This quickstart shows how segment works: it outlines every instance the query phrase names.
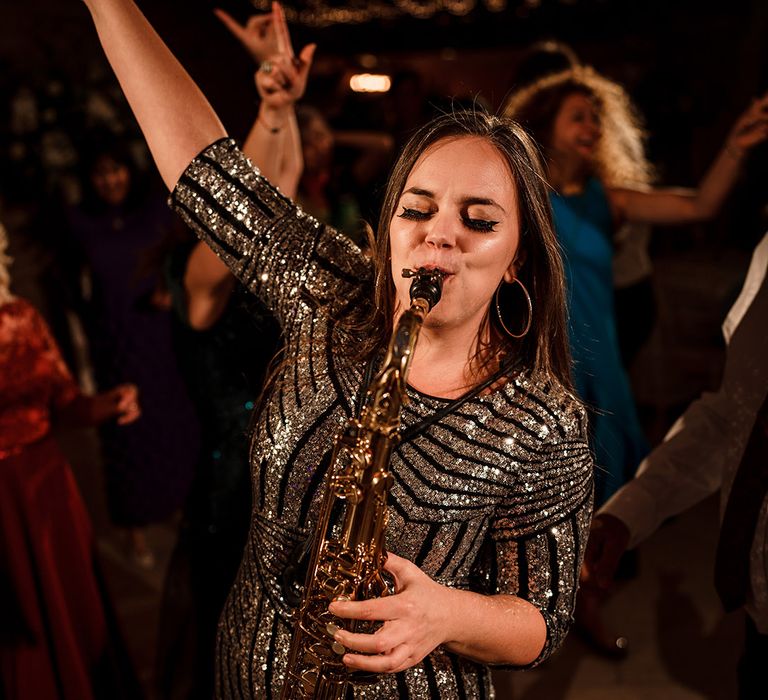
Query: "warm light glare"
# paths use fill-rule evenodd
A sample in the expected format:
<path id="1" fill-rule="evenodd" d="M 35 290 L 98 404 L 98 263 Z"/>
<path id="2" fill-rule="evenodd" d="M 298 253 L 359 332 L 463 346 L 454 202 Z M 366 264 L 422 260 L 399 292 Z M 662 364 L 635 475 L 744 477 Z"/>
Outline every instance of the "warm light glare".
<path id="1" fill-rule="evenodd" d="M 356 92 L 378 92 L 380 93 L 389 91 L 391 84 L 391 79 L 389 75 L 364 73 L 353 75 L 350 79 L 350 88 Z"/>

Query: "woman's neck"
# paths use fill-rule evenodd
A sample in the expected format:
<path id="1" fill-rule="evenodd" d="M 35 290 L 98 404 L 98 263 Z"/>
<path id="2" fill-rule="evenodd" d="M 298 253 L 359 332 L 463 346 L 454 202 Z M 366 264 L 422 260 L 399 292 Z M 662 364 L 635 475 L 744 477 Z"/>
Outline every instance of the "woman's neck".
<path id="1" fill-rule="evenodd" d="M 566 195 L 578 194 L 582 192 L 591 173 L 589 164 L 582 159 L 555 152 L 551 156 L 548 166 L 548 176 L 550 184 L 559 194 Z"/>
<path id="2" fill-rule="evenodd" d="M 426 327 L 422 328 L 409 371 L 408 383 L 422 393 L 437 397 L 451 399 L 460 397 L 473 387 L 488 377 L 478 376 L 471 365 L 471 359 L 477 351 L 477 331 L 464 328 L 451 329 Z"/>

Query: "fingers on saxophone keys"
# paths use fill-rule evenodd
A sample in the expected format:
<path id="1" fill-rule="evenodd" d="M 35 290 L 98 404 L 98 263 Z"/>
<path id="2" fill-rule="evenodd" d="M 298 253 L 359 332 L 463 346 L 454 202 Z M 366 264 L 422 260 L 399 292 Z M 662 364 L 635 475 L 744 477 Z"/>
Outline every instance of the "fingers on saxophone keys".
<path id="1" fill-rule="evenodd" d="M 339 640 L 339 632 L 342 628 L 333 623 L 328 623 L 326 626 L 326 632 L 333 640 L 331 647 L 333 652 L 340 656 L 345 654 L 347 650 L 345 646 Z"/>
<path id="2" fill-rule="evenodd" d="M 386 628 L 382 628 L 373 634 L 354 633 L 344 630 L 338 630 L 334 636 L 335 643 L 342 645 L 350 652 L 360 652 L 364 654 L 386 654 L 390 652 L 400 643 Z"/>
<path id="3" fill-rule="evenodd" d="M 378 598 L 362 601 L 345 601 L 340 598 L 338 598 L 329 604 L 328 611 L 333 615 L 343 618 L 361 620 L 383 620 L 390 619 L 391 615 L 386 614 L 386 607 L 392 603 L 385 598 Z"/>
<path id="4" fill-rule="evenodd" d="M 350 668 L 376 673 L 395 673 L 411 666 L 417 661 L 411 658 L 411 653 L 408 644 L 402 644 L 388 653 L 379 655 L 346 654 L 343 658 L 344 664 Z"/>

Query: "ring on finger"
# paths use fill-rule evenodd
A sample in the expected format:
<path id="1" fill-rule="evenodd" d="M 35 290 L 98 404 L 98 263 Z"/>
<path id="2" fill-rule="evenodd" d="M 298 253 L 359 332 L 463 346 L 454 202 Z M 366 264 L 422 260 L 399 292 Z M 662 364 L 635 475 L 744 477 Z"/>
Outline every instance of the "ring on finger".
<path id="1" fill-rule="evenodd" d="M 269 60 L 265 60 L 260 63 L 259 70 L 267 74 L 271 73 L 274 67 L 273 62 Z"/>

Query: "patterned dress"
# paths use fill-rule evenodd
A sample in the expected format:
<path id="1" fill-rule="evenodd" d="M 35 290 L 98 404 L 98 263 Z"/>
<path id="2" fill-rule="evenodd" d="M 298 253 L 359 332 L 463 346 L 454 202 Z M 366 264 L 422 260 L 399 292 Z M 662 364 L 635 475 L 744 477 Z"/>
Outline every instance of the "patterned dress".
<path id="1" fill-rule="evenodd" d="M 350 241 L 308 216 L 272 187 L 228 139 L 211 145 L 187 167 L 171 197 L 173 206 L 280 320 L 286 340 L 286 362 L 254 429 L 251 451 L 253 490 L 252 524 L 242 564 L 219 623 L 216 694 L 219 698 L 277 698 L 284 679 L 291 633 L 281 580 L 291 554 L 312 534 L 334 435 L 353 413 L 363 381 L 364 367 L 354 356 L 355 338 L 339 330 L 333 319 L 371 302 L 372 265 Z M 497 391 L 476 398 L 396 448 L 393 457 L 387 549 L 410 560 L 442 585 L 489 594 L 512 594 L 528 600 L 540 610 L 547 625 L 547 641 L 537 664 L 560 645 L 571 621 L 578 574 L 592 510 L 592 465 L 582 408 L 552 380 L 524 372 Z M 353 692 L 354 698 L 440 698 L 490 698 L 493 694 L 488 667 L 438 648 L 418 665 Z M 444 407 L 447 401 L 410 390 L 401 421 L 406 430 Z"/>

